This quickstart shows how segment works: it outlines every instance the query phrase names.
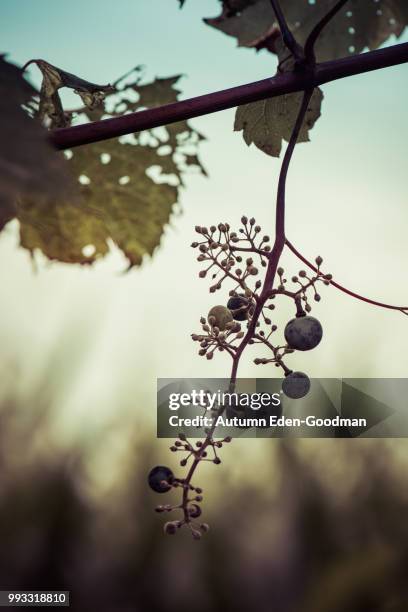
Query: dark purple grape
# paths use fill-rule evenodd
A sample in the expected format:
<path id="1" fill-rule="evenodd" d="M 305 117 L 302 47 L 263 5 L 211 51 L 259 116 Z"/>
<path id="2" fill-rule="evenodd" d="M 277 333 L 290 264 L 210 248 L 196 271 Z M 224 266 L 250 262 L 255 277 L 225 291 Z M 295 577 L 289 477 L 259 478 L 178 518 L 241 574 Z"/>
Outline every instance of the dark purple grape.
<path id="1" fill-rule="evenodd" d="M 148 484 L 152 490 L 158 493 L 165 493 L 171 489 L 171 483 L 174 477 L 173 473 L 168 467 L 164 466 L 155 466 L 150 472 L 148 476 Z"/>
<path id="2" fill-rule="evenodd" d="M 306 396 L 310 389 L 311 384 L 309 377 L 305 373 L 296 371 L 291 373 L 287 375 L 282 384 L 282 389 L 285 395 L 292 399 L 299 399 Z"/>
<path id="3" fill-rule="evenodd" d="M 241 296 L 237 295 L 239 296 L 234 296 L 230 297 L 228 301 L 227 306 L 230 310 L 236 310 L 242 307 L 246 307 L 248 305 L 248 301 L 245 297 Z"/>
<path id="4" fill-rule="evenodd" d="M 290 320 L 287 324 L 284 333 L 286 341 L 290 348 L 302 351 L 310 350 L 316 347 L 321 341 L 323 333 L 322 327 L 319 321 L 315 318 L 311 316 L 303 316 Z"/>
<path id="5" fill-rule="evenodd" d="M 164 525 L 163 529 L 165 534 L 170 535 L 175 535 L 177 531 L 177 525 L 175 521 L 170 521 L 172 522 L 166 522 Z"/>
<path id="6" fill-rule="evenodd" d="M 228 300 L 227 307 L 232 313 L 233 318 L 238 321 L 245 321 L 248 317 L 248 309 L 250 304 L 247 298 L 243 296 L 233 296 Z"/>
<path id="7" fill-rule="evenodd" d="M 192 518 L 198 518 L 202 513 L 201 507 L 196 504 L 191 504 L 189 507 L 189 516 Z"/>

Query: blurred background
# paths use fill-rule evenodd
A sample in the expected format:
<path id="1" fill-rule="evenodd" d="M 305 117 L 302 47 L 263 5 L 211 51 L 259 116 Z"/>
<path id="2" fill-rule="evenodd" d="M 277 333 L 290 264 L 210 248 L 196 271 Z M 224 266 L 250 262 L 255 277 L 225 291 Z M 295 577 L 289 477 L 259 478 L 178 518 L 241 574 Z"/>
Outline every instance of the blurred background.
<path id="1" fill-rule="evenodd" d="M 239 440 L 223 451 L 222 466 L 204 465 L 196 482 L 204 488 L 204 517 L 212 531 L 197 543 L 186 533 L 170 539 L 162 534 L 162 518 L 152 511 L 158 500 L 147 488 L 146 475 L 153 464 L 174 465 L 166 441 L 155 439 L 156 377 L 225 377 L 230 364 L 222 354 L 209 363 L 198 357 L 190 336 L 214 302 L 204 281 L 197 279 L 198 265 L 190 248 L 195 224 L 238 223 L 242 213 L 254 217 L 271 234 L 279 162 L 244 144 L 241 135 L 232 132 L 234 110 L 193 120 L 193 125 L 207 137 L 200 154 L 210 178 L 190 173 L 179 206 L 154 258 L 125 275 L 126 261 L 113 245 L 109 256 L 91 268 L 51 263 L 38 255 L 34 262 L 18 245 L 17 224 L 12 221 L 0 235 L 0 451 L 0 588 L 71 590 L 73 610 L 273 610 L 277 612 L 398 612 L 407 610 L 408 594 L 403 570 L 407 560 L 407 457 L 405 440 Z M 408 303 L 406 287 L 407 174 L 405 168 L 407 135 L 407 65 L 325 85 L 323 114 L 311 134 L 312 143 L 299 145 L 290 172 L 288 191 L 288 237 L 309 259 L 321 254 L 334 278 L 354 291 L 391 303 Z M 0 25 L 2 48 L 19 65 L 37 56 L 93 82 L 112 81 L 136 64 L 145 64 L 151 77 L 184 73 L 183 98 L 268 77 L 277 69 L 274 55 L 235 48 L 235 42 L 203 24 L 202 18 L 219 14 L 217 0 L 188 1 L 180 12 L 176 0 L 124 0 L 120 3 L 2 0 Z M 358 302 L 327 287 L 314 311 L 324 326 L 324 340 L 311 355 L 296 356 L 290 364 L 314 377 L 406 377 L 407 318 Z M 275 376 L 275 372 L 252 365 L 253 353 L 242 360 L 240 376 Z M 293 313 L 283 303 L 275 321 L 281 326 Z M 284 263 L 289 275 L 299 271 L 299 263 L 289 254 Z M 39 86 L 39 76 L 33 68 L 30 77 Z"/>

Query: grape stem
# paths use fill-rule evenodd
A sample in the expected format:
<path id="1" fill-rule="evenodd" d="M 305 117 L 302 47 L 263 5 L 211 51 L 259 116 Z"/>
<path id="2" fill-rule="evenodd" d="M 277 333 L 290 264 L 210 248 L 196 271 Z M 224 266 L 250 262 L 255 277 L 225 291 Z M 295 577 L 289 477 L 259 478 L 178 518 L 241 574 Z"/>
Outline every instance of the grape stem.
<path id="1" fill-rule="evenodd" d="M 303 62 L 304 56 L 303 49 L 296 40 L 293 34 L 288 25 L 278 0 L 270 0 L 273 9 L 281 32 L 283 41 L 285 45 L 297 61 Z"/>
<path id="2" fill-rule="evenodd" d="M 304 49 L 305 58 L 306 62 L 314 64 L 316 60 L 314 48 L 317 41 L 323 30 L 330 22 L 335 16 L 345 5 L 349 0 L 339 0 L 325 16 L 318 22 L 309 35 L 306 41 Z"/>
<path id="3" fill-rule="evenodd" d="M 384 303 L 371 299 L 356 293 L 350 290 L 333 280 L 330 280 L 329 283 L 336 288 L 350 296 L 369 304 L 370 304 L 387 309 L 396 310 L 401 312 L 406 315 L 408 315 L 408 306 L 397 306 Z M 306 265 L 311 269 L 317 273 L 317 267 L 304 257 L 294 246 L 287 238 L 285 244 L 290 250 L 295 255 Z"/>

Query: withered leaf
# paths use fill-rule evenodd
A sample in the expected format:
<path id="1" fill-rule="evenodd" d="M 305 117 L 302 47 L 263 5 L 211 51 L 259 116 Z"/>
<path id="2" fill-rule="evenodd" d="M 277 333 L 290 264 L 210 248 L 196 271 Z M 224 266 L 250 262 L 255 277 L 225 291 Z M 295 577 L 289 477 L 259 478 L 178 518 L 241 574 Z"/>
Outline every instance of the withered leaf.
<path id="1" fill-rule="evenodd" d="M 114 87 L 110 85 L 99 85 L 85 80 L 61 69 L 41 59 L 30 60 L 25 66 L 24 69 L 31 64 L 36 64 L 40 70 L 43 77 L 40 94 L 40 100 L 38 116 L 41 121 L 49 119 L 51 128 L 64 127 L 70 125 L 72 118 L 72 114 L 64 111 L 59 95 L 58 90 L 64 87 L 72 89 L 80 96 L 85 106 L 92 110 L 97 107 L 102 105 L 106 95 L 115 91 Z"/>

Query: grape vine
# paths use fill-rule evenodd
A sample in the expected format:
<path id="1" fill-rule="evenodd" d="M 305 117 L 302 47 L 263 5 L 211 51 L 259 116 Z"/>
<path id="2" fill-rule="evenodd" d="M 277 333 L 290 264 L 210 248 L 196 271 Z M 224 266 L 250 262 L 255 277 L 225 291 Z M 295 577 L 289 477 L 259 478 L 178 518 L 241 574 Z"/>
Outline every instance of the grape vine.
<path id="1" fill-rule="evenodd" d="M 331 274 L 322 271 L 323 258 L 317 255 L 314 265 L 303 257 L 286 237 L 285 226 L 285 193 L 288 170 L 316 83 L 311 78 L 313 85 L 306 84 L 298 113 L 281 166 L 277 191 L 274 240 L 271 246 L 269 236 L 264 234 L 254 218 L 242 217 L 239 231 L 233 231 L 226 221 L 210 227 L 197 226 L 195 230 L 200 239 L 190 245 L 199 252 L 197 260 L 206 266 L 198 273 L 200 278 L 211 277 L 210 293 L 215 293 L 223 289 L 225 282 L 233 284 L 224 303 L 214 306 L 206 317 L 200 318 L 201 332 L 192 334 L 192 340 L 199 344 L 199 355 L 211 360 L 217 351 L 229 353 L 232 361 L 229 383 L 229 392 L 234 392 L 240 360 L 247 346 L 261 344 L 270 350 L 270 358 L 254 358 L 257 365 L 273 363 L 284 372 L 282 391 L 291 398 L 301 398 L 309 392 L 310 382 L 306 374 L 291 370 L 286 361 L 294 351 L 307 351 L 316 347 L 322 339 L 323 331 L 319 321 L 310 315 L 312 308 L 310 295 L 317 304 L 321 298 L 318 288 L 319 283 L 331 285 L 353 297 L 374 305 L 399 311 L 408 315 L 408 307 L 398 307 L 379 302 L 354 293 L 334 281 Z M 173 535 L 183 526 L 189 528 L 194 539 L 199 539 L 209 529 L 208 524 L 197 521 L 202 513 L 203 489 L 191 483 L 201 461 L 222 462 L 216 452 L 232 439 L 215 440 L 214 435 L 216 418 L 212 426 L 205 430 L 205 438 L 194 443 L 181 434 L 170 448 L 172 452 L 181 452 L 185 455 L 179 463 L 183 468 L 191 461 L 185 478 L 175 477 L 172 471 L 164 466 L 156 466 L 149 474 L 149 485 L 154 491 L 162 493 L 175 489 L 182 490 L 180 503 L 156 506 L 156 512 L 164 513 L 181 510 L 182 518 L 166 522 L 163 529 L 166 534 Z M 302 75 L 315 74 L 314 46 L 323 30 L 348 0 L 338 1 L 315 27 L 303 47 L 298 44 L 290 30 L 277 0 L 271 0 L 286 48 L 294 61 L 293 72 Z M 293 302 L 295 316 L 286 324 L 283 342 L 275 342 L 277 327 L 271 320 L 271 313 L 275 308 L 274 300 L 280 294 Z M 288 280 L 279 262 L 286 246 L 312 271 L 308 274 L 304 269 L 291 277 L 292 288 L 288 290 Z M 226 407 L 219 405 L 214 413 L 221 416 Z M 265 270 L 263 280 L 259 279 L 261 268 Z M 247 324 L 244 330 L 241 323 Z"/>

